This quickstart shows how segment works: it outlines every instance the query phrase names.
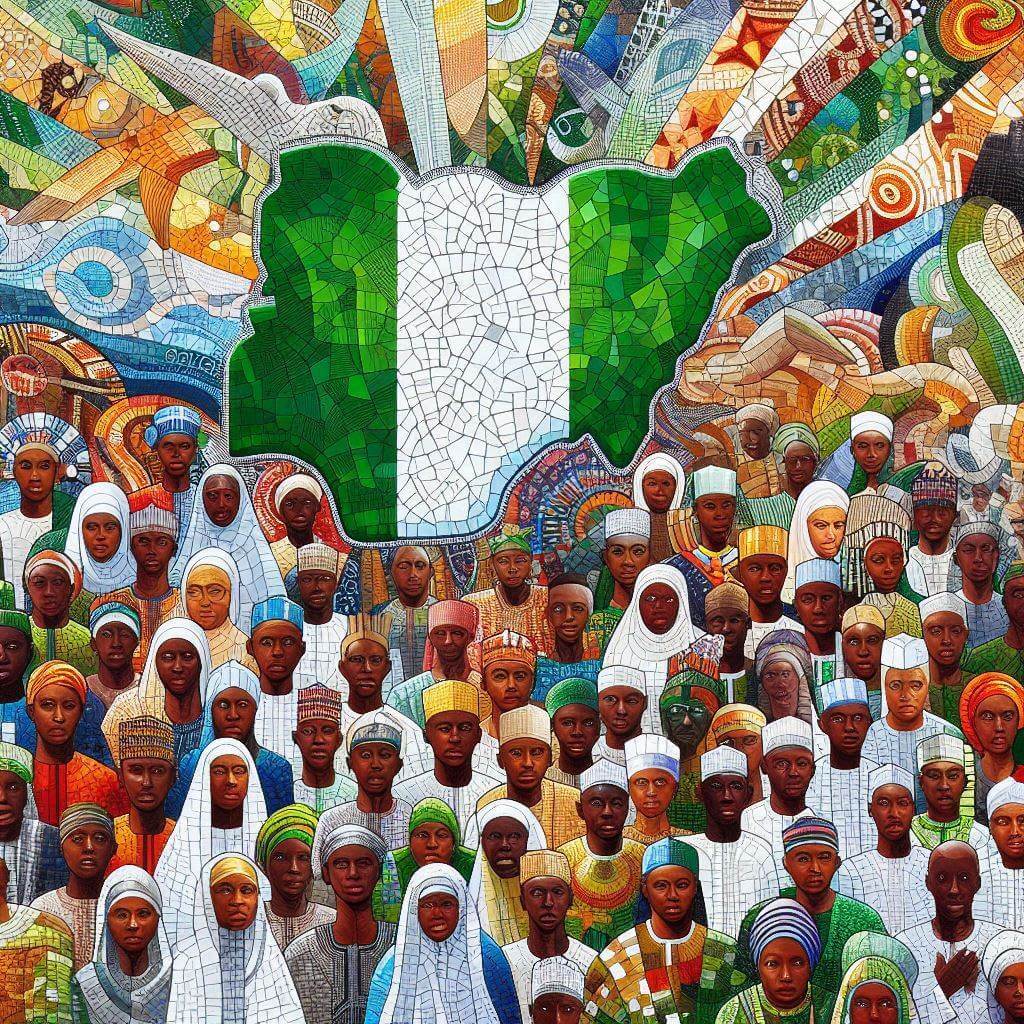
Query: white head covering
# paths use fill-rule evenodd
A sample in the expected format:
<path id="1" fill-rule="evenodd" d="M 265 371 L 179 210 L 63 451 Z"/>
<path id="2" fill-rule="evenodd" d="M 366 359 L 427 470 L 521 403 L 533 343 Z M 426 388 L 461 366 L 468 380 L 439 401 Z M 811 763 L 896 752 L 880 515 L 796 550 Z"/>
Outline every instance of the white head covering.
<path id="1" fill-rule="evenodd" d="M 134 864 L 116 868 L 105 880 L 96 906 L 95 939 L 92 960 L 76 974 L 91 1024 L 161 1024 L 167 1009 L 172 969 L 171 951 L 161 918 L 156 932 L 147 949 L 148 967 L 140 976 L 128 977 L 121 971 L 117 947 L 107 926 L 107 916 L 114 903 L 124 898 L 135 897 L 147 901 L 159 915 L 162 910 L 160 890 L 152 876 Z"/>
<path id="2" fill-rule="evenodd" d="M 644 733 L 625 742 L 624 747 L 627 776 L 631 777 L 638 772 L 651 769 L 659 769 L 669 773 L 678 780 L 680 756 L 679 748 L 668 738 L 660 735 Z"/>
<path id="3" fill-rule="evenodd" d="M 990 819 L 999 807 L 1010 803 L 1024 805 L 1024 783 L 1017 780 L 1011 776 L 993 785 L 987 794 L 986 811 Z"/>
<path id="4" fill-rule="evenodd" d="M 83 590 L 99 595 L 129 586 L 136 578 L 136 566 L 130 551 L 130 511 L 127 497 L 119 487 L 110 483 L 98 482 L 86 486 L 78 497 L 70 521 L 64 553 L 82 569 Z M 82 535 L 83 522 L 88 515 L 106 513 L 116 518 L 120 525 L 121 535 L 117 549 L 106 562 L 97 562 L 88 550 Z"/>
<path id="5" fill-rule="evenodd" d="M 966 602 L 955 593 L 947 592 L 942 592 L 923 599 L 920 603 L 919 608 L 920 618 L 922 623 L 931 615 L 942 612 L 951 612 L 959 616 L 966 625 L 967 619 L 967 609 Z"/>
<path id="6" fill-rule="evenodd" d="M 241 852 L 254 850 L 258 832 L 267 816 L 264 796 L 254 761 L 246 748 L 233 738 L 218 738 L 201 752 L 180 814 L 156 866 L 155 877 L 165 897 L 165 927 L 174 951 L 189 937 L 193 916 L 192 899 L 204 865 L 217 853 L 214 830 L 211 824 L 212 808 L 210 781 L 210 766 L 217 757 L 231 753 L 243 759 L 249 769 L 248 790 L 243 804 L 242 825 L 231 838 L 231 849 Z"/>
<path id="7" fill-rule="evenodd" d="M 868 795 L 870 799 L 879 788 L 889 785 L 897 785 L 907 789 L 912 796 L 915 791 L 915 781 L 913 775 L 904 767 L 891 763 L 886 763 L 871 769 L 868 775 Z"/>
<path id="8" fill-rule="evenodd" d="M 186 567 L 197 553 L 208 548 L 217 548 L 229 554 L 235 563 L 242 585 L 240 600 L 247 601 L 250 611 L 238 620 L 246 630 L 250 621 L 251 607 L 273 597 L 286 595 L 279 567 L 261 528 L 250 496 L 241 475 L 231 466 L 219 464 L 208 468 L 200 479 L 189 522 L 181 532 L 182 541 L 169 574 L 171 586 L 178 586 Z M 203 492 L 208 481 L 215 476 L 226 476 L 234 481 L 239 491 L 239 509 L 233 521 L 224 527 L 218 527 L 208 518 L 203 501 Z"/>
<path id="9" fill-rule="evenodd" d="M 814 751 L 811 725 L 801 719 L 792 716 L 788 716 L 766 724 L 762 730 L 762 756 L 766 757 L 770 753 L 776 750 L 791 747 L 801 748 Z"/>
<path id="10" fill-rule="evenodd" d="M 736 495 L 737 480 L 734 470 L 711 465 L 703 467 L 692 474 L 692 486 L 694 499 L 713 494 Z"/>
<path id="11" fill-rule="evenodd" d="M 304 1014 L 282 952 L 271 934 L 263 906 L 270 898 L 269 884 L 248 858 L 237 852 L 214 857 L 201 866 L 190 889 L 188 902 L 193 909 L 183 941 L 174 951 L 173 977 L 167 1024 L 222 1024 L 223 966 L 221 956 L 221 938 L 223 931 L 218 925 L 209 892 L 211 872 L 227 855 L 246 861 L 254 871 L 260 887 L 254 923 L 243 933 L 230 933 L 233 940 L 244 944 L 245 957 L 244 980 L 244 991 L 244 1024 L 305 1024 Z"/>
<path id="12" fill-rule="evenodd" d="M 855 439 L 859 434 L 867 432 L 876 432 L 882 435 L 891 442 L 894 435 L 894 425 L 892 420 L 883 414 L 871 411 L 854 414 L 850 419 L 850 432 L 851 440 Z"/>
<path id="13" fill-rule="evenodd" d="M 649 539 L 651 531 L 650 518 L 650 513 L 642 508 L 616 508 L 608 512 L 603 522 L 603 534 L 605 542 L 613 538 L 628 536 Z"/>
<path id="14" fill-rule="evenodd" d="M 791 601 L 795 592 L 796 569 L 801 564 L 821 557 L 814 548 L 809 535 L 808 520 L 812 514 L 825 508 L 836 507 L 849 511 L 850 499 L 846 492 L 835 483 L 825 480 L 815 480 L 808 484 L 798 495 L 792 519 L 792 527 L 789 533 L 787 580 L 783 592 L 783 599 Z"/>
<path id="15" fill-rule="evenodd" d="M 734 748 L 726 745 L 722 745 L 713 748 L 702 754 L 700 760 L 701 782 L 717 775 L 733 774 L 748 778 L 748 764 L 744 755 Z"/>
<path id="16" fill-rule="evenodd" d="M 499 1017 L 484 983 L 481 925 L 475 904 L 458 872 L 448 865 L 435 863 L 420 867 L 411 878 L 402 906 L 395 947 L 392 979 L 378 1024 L 498 1024 Z M 452 935 L 440 944 L 427 937 L 419 926 L 417 913 L 419 899 L 434 893 L 448 893 L 459 902 L 459 921 Z"/>
<path id="17" fill-rule="evenodd" d="M 670 511 L 680 508 L 684 497 L 685 485 L 685 477 L 682 467 L 674 457 L 664 452 L 655 452 L 643 459 L 634 470 L 633 479 L 633 503 L 637 508 L 650 511 L 643 492 L 643 480 L 648 473 L 660 471 L 670 474 L 676 481 L 676 489 L 670 504 Z"/>
<path id="18" fill-rule="evenodd" d="M 577 964 L 563 956 L 553 956 L 539 960 L 533 965 L 530 988 L 530 1001 L 531 1005 L 544 995 L 556 993 L 569 996 L 585 1004 L 585 975 Z"/>
<path id="19" fill-rule="evenodd" d="M 643 732 L 660 734 L 662 730 L 659 713 L 659 699 L 667 681 L 669 660 L 675 655 L 686 652 L 703 633 L 691 624 L 688 592 L 682 574 L 672 566 L 657 563 L 644 568 L 638 575 L 630 602 L 612 633 L 604 654 L 604 664 L 630 666 L 643 672 L 647 704 L 643 717 Z M 655 634 L 648 629 L 640 614 L 640 601 L 646 588 L 655 583 L 665 584 L 677 594 L 678 613 L 675 621 L 663 635 Z"/>
<path id="20" fill-rule="evenodd" d="M 1024 932 L 1011 930 L 998 932 L 986 945 L 981 957 L 981 964 L 989 989 L 987 999 L 990 1021 L 994 1024 L 1004 1024 L 1005 1012 L 996 1000 L 994 993 L 998 982 L 1004 972 L 1015 963 L 1024 963 Z"/>
<path id="21" fill-rule="evenodd" d="M 881 665 L 883 669 L 895 669 L 903 671 L 919 668 L 927 669 L 929 662 L 929 655 L 924 640 L 918 637 L 912 637 L 906 634 L 899 634 L 893 637 L 884 639 L 881 658 Z"/>
<path id="22" fill-rule="evenodd" d="M 231 589 L 228 618 L 230 623 L 245 631 L 251 622 L 253 600 L 243 589 L 237 565 L 229 553 L 214 547 L 207 547 L 195 553 L 186 565 L 182 573 L 180 588 L 180 606 L 183 614 L 187 615 L 186 591 L 192 574 L 201 568 L 210 567 L 219 569 L 227 575 Z"/>
<path id="23" fill-rule="evenodd" d="M 197 623 L 186 617 L 175 617 L 166 620 L 156 629 L 150 643 L 146 660 L 141 674 L 138 692 L 144 700 L 158 702 L 162 710 L 165 694 L 165 689 L 157 671 L 156 660 L 159 649 L 168 640 L 185 640 L 196 649 L 200 662 L 199 690 L 202 703 L 205 708 L 212 659 L 206 634 Z"/>
<path id="24" fill-rule="evenodd" d="M 278 485 L 273 496 L 273 503 L 276 511 L 280 514 L 280 506 L 289 493 L 298 489 L 305 489 L 315 497 L 318 502 L 323 499 L 323 489 L 317 480 L 309 474 L 298 472 L 289 476 Z"/>

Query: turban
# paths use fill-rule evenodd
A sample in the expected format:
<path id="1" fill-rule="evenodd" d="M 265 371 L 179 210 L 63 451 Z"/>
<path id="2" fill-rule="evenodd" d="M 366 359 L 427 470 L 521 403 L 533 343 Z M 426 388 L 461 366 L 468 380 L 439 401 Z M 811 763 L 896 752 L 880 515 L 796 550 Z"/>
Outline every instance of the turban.
<path id="1" fill-rule="evenodd" d="M 861 679 L 852 677 L 842 677 L 821 685 L 819 691 L 822 711 L 824 712 L 836 707 L 854 704 L 869 707 L 868 697 L 866 685 Z"/>
<path id="2" fill-rule="evenodd" d="M 209 879 L 209 885 L 211 889 L 222 880 L 234 876 L 243 876 L 258 886 L 258 877 L 255 869 L 249 859 L 241 855 L 227 853 L 220 856 L 211 867 Z"/>
<path id="3" fill-rule="evenodd" d="M 556 684 L 549 690 L 545 700 L 545 705 L 549 714 L 553 718 L 557 711 L 567 706 L 575 704 L 585 706 L 593 710 L 597 711 L 597 686 L 593 681 L 577 677 L 570 677 Z"/>
<path id="4" fill-rule="evenodd" d="M 915 781 L 912 774 L 904 767 L 891 763 L 879 765 L 868 773 L 868 794 L 870 799 L 878 789 L 888 785 L 894 785 L 904 787 L 913 796 L 915 789 Z"/>
<path id="5" fill-rule="evenodd" d="M 947 592 L 933 595 L 922 600 L 919 606 L 919 611 L 922 624 L 930 615 L 946 612 L 955 613 L 966 625 L 967 617 L 967 611 L 966 602 L 956 594 Z"/>
<path id="6" fill-rule="evenodd" d="M 545 709 L 533 704 L 527 705 L 507 711 L 500 715 L 498 725 L 500 745 L 517 740 L 533 739 L 551 746 L 551 728 L 550 721 Z"/>
<path id="7" fill-rule="evenodd" d="M 793 716 L 788 716 L 764 725 L 761 735 L 763 756 L 767 756 L 772 751 L 789 748 L 799 748 L 813 751 L 813 743 L 811 726 L 802 720 Z"/>
<path id="8" fill-rule="evenodd" d="M 699 877 L 699 865 L 697 851 L 682 840 L 673 838 L 664 838 L 656 841 L 647 846 L 642 859 L 642 873 L 645 877 L 649 872 L 658 868 L 672 865 L 685 867 L 693 873 L 695 877 Z"/>
<path id="9" fill-rule="evenodd" d="M 1024 575 L 1024 561 L 1017 560 L 1011 563 L 1006 570 L 1003 577 L 1003 585 L 1005 591 L 1005 585 L 1013 580 Z"/>
<path id="10" fill-rule="evenodd" d="M 527 850 L 521 858 L 519 876 L 521 882 L 538 877 L 551 877 L 558 878 L 571 886 L 572 882 L 570 865 L 567 856 L 559 851 L 551 850 Z"/>
<path id="11" fill-rule="evenodd" d="M 120 623 L 132 630 L 136 637 L 141 637 L 140 617 L 137 611 L 121 602 L 100 599 L 91 604 L 89 620 L 90 631 L 94 636 L 105 623 L 112 622 Z"/>
<path id="12" fill-rule="evenodd" d="M 738 561 L 749 557 L 770 555 L 786 560 L 788 556 L 788 532 L 782 528 L 770 525 L 761 525 L 745 529 L 740 532 L 738 538 Z"/>
<path id="13" fill-rule="evenodd" d="M 772 407 L 765 403 L 752 403 L 743 407 L 736 413 L 735 420 L 737 426 L 750 419 L 756 420 L 764 424 L 772 435 L 779 429 L 780 422 L 778 414 Z"/>
<path id="14" fill-rule="evenodd" d="M 743 587 L 736 583 L 729 581 L 712 588 L 706 595 L 704 600 L 705 614 L 706 620 L 721 611 L 737 611 L 747 616 L 749 608 L 749 597 Z"/>
<path id="15" fill-rule="evenodd" d="M 189 437 L 198 442 L 200 438 L 202 423 L 199 413 L 188 407 L 177 405 L 172 405 L 155 410 L 150 425 L 146 427 L 143 437 L 147 445 L 153 449 L 162 438 L 171 435 L 181 435 Z"/>
<path id="16" fill-rule="evenodd" d="M 958 487 L 956 476 L 940 462 L 933 461 L 927 463 L 913 481 L 910 490 L 913 506 L 918 507 L 936 506 L 957 509 Z"/>
<path id="17" fill-rule="evenodd" d="M 253 606 L 251 620 L 251 630 L 253 634 L 259 626 L 267 622 L 278 621 L 288 622 L 302 634 L 304 626 L 304 614 L 301 606 L 283 597 L 271 597 Z"/>
<path id="18" fill-rule="evenodd" d="M 1024 805 L 1024 782 L 1019 781 L 1011 776 L 995 784 L 987 793 L 986 808 L 987 814 L 990 819 L 998 808 L 1006 804 L 1015 804 Z"/>
<path id="19" fill-rule="evenodd" d="M 889 417 L 877 412 L 867 411 L 852 415 L 850 423 L 850 431 L 851 439 L 855 439 L 860 433 L 875 432 L 882 435 L 891 442 L 894 434 L 894 427 L 893 422 Z"/>
<path id="20" fill-rule="evenodd" d="M 5 742 L 0 742 L 0 771 L 8 771 L 17 775 L 30 785 L 33 781 L 33 756 L 31 752 L 24 748 L 13 743 Z"/>
<path id="21" fill-rule="evenodd" d="M 873 605 L 859 604 L 846 610 L 843 616 L 841 624 L 841 631 L 845 632 L 857 625 L 865 624 L 872 625 L 884 633 L 885 629 L 885 619 L 881 612 Z"/>
<path id="22" fill-rule="evenodd" d="M 350 753 L 360 744 L 371 743 L 383 743 L 391 746 L 401 753 L 403 736 L 401 730 L 395 723 L 391 709 L 385 706 L 359 715 L 350 727 L 347 736 L 347 748 Z"/>
<path id="23" fill-rule="evenodd" d="M 816 967 L 821 955 L 821 939 L 814 919 L 804 907 L 793 899 L 777 898 L 767 903 L 758 914 L 751 927 L 749 939 L 752 958 L 756 966 L 769 943 L 779 939 L 788 938 L 797 942 L 806 952 L 812 971 Z"/>
<path id="24" fill-rule="evenodd" d="M 466 630 L 471 637 L 475 635 L 479 625 L 479 609 L 474 605 L 462 600 L 454 599 L 438 600 L 428 608 L 428 631 L 441 626 L 449 626 L 460 627 Z"/>
<path id="25" fill-rule="evenodd" d="M 645 540 L 649 540 L 651 531 L 650 514 L 646 509 L 634 508 L 620 508 L 609 511 L 603 522 L 603 534 L 605 542 L 615 537 L 636 537 Z"/>
<path id="26" fill-rule="evenodd" d="M 388 852 L 387 844 L 378 834 L 360 825 L 342 822 L 335 827 L 324 837 L 320 852 L 321 868 L 326 867 L 332 853 L 343 847 L 352 845 L 362 847 L 370 851 L 380 862 Z"/>
<path id="27" fill-rule="evenodd" d="M 298 548 L 296 572 L 311 571 L 325 572 L 337 577 L 339 570 L 340 552 L 321 542 L 315 541 Z"/>
<path id="28" fill-rule="evenodd" d="M 812 816 L 807 816 L 799 818 L 783 829 L 782 838 L 784 852 L 788 854 L 792 850 L 802 846 L 811 845 L 826 845 L 839 852 L 838 832 L 834 823 L 825 819 Z"/>
<path id="29" fill-rule="evenodd" d="M 624 746 L 627 774 L 629 778 L 641 771 L 655 769 L 669 773 L 678 781 L 680 755 L 679 748 L 666 737 L 654 734 L 642 734 L 625 742 Z"/>
<path id="30" fill-rule="evenodd" d="M 536 653 L 532 643 L 528 637 L 519 633 L 506 629 L 501 632 L 485 638 L 482 643 L 482 663 L 484 667 L 495 661 L 510 661 L 519 662 L 529 665 L 532 669 L 536 664 Z"/>
<path id="31" fill-rule="evenodd" d="M 451 711 L 468 713 L 480 718 L 480 694 L 478 689 L 470 683 L 458 680 L 442 680 L 424 690 L 422 696 L 425 723 L 429 723 L 430 719 L 436 715 Z"/>
<path id="32" fill-rule="evenodd" d="M 953 734 L 942 732 L 922 739 L 917 745 L 917 761 L 919 770 L 931 763 L 942 761 L 946 761 L 966 766 L 966 757 L 963 741 Z"/>
<path id="33" fill-rule="evenodd" d="M 1018 963 L 1024 963 L 1024 932 L 1007 930 L 997 933 L 985 946 L 982 956 L 982 967 L 990 989 L 994 989 L 1002 975 L 1010 967 Z"/>
<path id="34" fill-rule="evenodd" d="M 410 817 L 408 830 L 410 837 L 419 825 L 427 823 L 444 825 L 452 833 L 456 847 L 461 843 L 461 829 L 457 818 L 449 805 L 439 798 L 427 797 L 417 803 L 413 809 Z"/>
<path id="35" fill-rule="evenodd" d="M 628 779 L 625 767 L 605 758 L 599 758 L 580 775 L 579 784 L 580 793 L 597 786 L 605 785 L 617 787 L 628 794 Z"/>
<path id="36" fill-rule="evenodd" d="M 255 846 L 255 860 L 265 871 L 267 862 L 274 849 L 281 843 L 290 839 L 297 839 L 311 849 L 318 818 L 317 814 L 305 804 L 297 803 L 282 807 L 270 815 L 259 829 Z"/>
<path id="37" fill-rule="evenodd" d="M 585 1000 L 585 985 L 586 979 L 584 973 L 576 963 L 563 956 L 554 956 L 537 960 L 533 966 L 530 983 L 530 1006 L 545 995 L 560 994 L 573 998 L 582 1004 Z"/>
<path id="38" fill-rule="evenodd" d="M 393 622 L 393 616 L 389 613 L 371 613 L 360 612 L 347 617 L 347 633 L 341 643 L 340 651 L 343 659 L 349 647 L 360 640 L 370 640 L 383 648 L 385 652 L 389 652 L 390 643 L 389 638 Z"/>
<path id="39" fill-rule="evenodd" d="M 48 685 L 58 685 L 73 690 L 84 705 L 87 695 L 87 685 L 84 677 L 80 671 L 66 662 L 54 660 L 39 665 L 30 675 L 26 689 L 26 704 L 31 704 L 41 688 Z"/>
<path id="40" fill-rule="evenodd" d="M 977 751 L 981 752 L 982 746 L 975 727 L 975 716 L 982 702 L 991 696 L 1000 695 L 1007 697 L 1017 709 L 1018 717 L 1018 727 L 1024 727 L 1024 687 L 1010 676 L 997 672 L 986 672 L 974 677 L 964 689 L 960 697 L 959 708 L 961 727 L 968 742 Z"/>
<path id="41" fill-rule="evenodd" d="M 113 837 L 114 831 L 114 823 L 110 814 L 98 804 L 89 802 L 80 802 L 69 805 L 60 815 L 59 824 L 60 842 L 66 840 L 71 834 L 79 829 L 91 826 L 98 826 L 104 829 Z"/>
<path id="42" fill-rule="evenodd" d="M 0 626 L 17 630 L 24 634 L 31 641 L 32 639 L 32 630 L 30 617 L 27 613 L 11 609 L 2 609 L 0 612 Z"/>
<path id="43" fill-rule="evenodd" d="M 115 761 L 118 765 L 125 760 L 136 758 L 150 758 L 164 760 L 174 764 L 175 760 L 173 728 L 170 723 L 149 715 L 141 715 L 120 720 L 117 727 L 117 750 L 113 752 Z"/>
<path id="44" fill-rule="evenodd" d="M 491 555 L 507 550 L 520 550 L 530 554 L 532 549 L 529 538 L 533 528 L 521 528 L 514 524 L 505 523 L 497 536 L 490 538 L 488 542 Z"/>
<path id="45" fill-rule="evenodd" d="M 711 723 L 710 730 L 716 743 L 720 743 L 723 738 L 736 731 L 747 731 L 761 733 L 767 721 L 766 716 L 756 707 L 740 703 L 726 704 L 716 712 Z"/>
<path id="46" fill-rule="evenodd" d="M 733 774 L 748 778 L 748 766 L 746 758 L 737 750 L 727 745 L 715 746 L 701 755 L 700 764 L 700 777 L 702 782 L 715 776 Z"/>
<path id="47" fill-rule="evenodd" d="M 280 482 L 274 492 L 273 503 L 276 510 L 280 515 L 280 507 L 287 495 L 298 489 L 304 489 L 314 496 L 317 502 L 321 502 L 323 495 L 323 490 L 318 481 L 310 475 L 303 473 L 295 473 Z"/>
<path id="48" fill-rule="evenodd" d="M 172 510 L 166 509 L 155 503 L 151 502 L 132 510 L 129 519 L 129 528 L 131 537 L 146 533 L 160 533 L 177 539 L 179 520 Z"/>
<path id="49" fill-rule="evenodd" d="M 757 647 L 755 654 L 755 675 L 760 679 L 768 665 L 778 661 L 783 661 L 791 665 L 796 672 L 806 680 L 810 680 L 812 676 L 811 658 L 805 639 L 801 634 L 793 630 L 775 630 L 764 638 Z"/>
<path id="50" fill-rule="evenodd" d="M 75 562 L 62 553 L 48 549 L 44 549 L 31 556 L 26 562 L 24 570 L 24 580 L 28 581 L 35 569 L 45 566 L 53 566 L 66 574 L 71 584 L 72 600 L 82 591 L 82 572 Z"/>
<path id="51" fill-rule="evenodd" d="M 340 693 L 319 683 L 298 690 L 296 723 L 312 720 L 323 720 L 339 722 L 343 703 Z"/>
<path id="52" fill-rule="evenodd" d="M 816 455 L 820 453 L 820 446 L 816 436 L 809 426 L 799 421 L 793 421 L 782 425 L 776 433 L 773 446 L 776 453 L 784 455 L 788 447 L 795 443 L 803 443 L 813 450 Z"/>
<path id="53" fill-rule="evenodd" d="M 830 584 L 838 589 L 842 588 L 841 570 L 838 562 L 832 559 L 815 558 L 802 562 L 796 567 L 795 576 L 795 588 L 799 589 L 807 584 L 816 583 Z"/>
<path id="54" fill-rule="evenodd" d="M 733 470 L 714 466 L 706 466 L 693 473 L 692 477 L 693 495 L 694 500 L 707 495 L 715 494 L 736 495 L 736 474 Z"/>

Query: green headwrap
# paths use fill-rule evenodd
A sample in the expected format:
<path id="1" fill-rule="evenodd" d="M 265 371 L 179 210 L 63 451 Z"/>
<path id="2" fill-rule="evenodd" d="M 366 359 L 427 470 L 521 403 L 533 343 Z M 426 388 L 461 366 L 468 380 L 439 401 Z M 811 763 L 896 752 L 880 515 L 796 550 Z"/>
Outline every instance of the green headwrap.
<path id="1" fill-rule="evenodd" d="M 503 550 L 514 549 L 522 550 L 528 553 L 532 553 L 529 538 L 533 528 L 521 528 L 513 524 L 504 524 L 499 534 L 488 541 L 491 555 L 494 555 Z"/>
<path id="2" fill-rule="evenodd" d="M 29 615 L 24 612 L 5 608 L 0 608 L 0 626 L 15 629 L 23 633 L 31 642 L 32 638 L 31 621 Z"/>
<path id="3" fill-rule="evenodd" d="M 33 780 L 33 756 L 31 752 L 24 748 L 12 743 L 0 742 L 0 771 L 9 771 L 23 779 L 27 784 L 31 784 Z"/>
<path id="4" fill-rule="evenodd" d="M 255 858 L 260 867 L 265 869 L 269 856 L 280 843 L 290 839 L 297 839 L 311 848 L 318 819 L 318 815 L 306 804 L 296 803 L 282 807 L 269 816 L 258 831 L 255 847 Z"/>
<path id="5" fill-rule="evenodd" d="M 443 801 L 437 798 L 428 797 L 420 801 L 413 809 L 410 817 L 409 828 L 410 837 L 417 827 L 425 823 L 442 824 L 452 832 L 456 846 L 461 844 L 461 832 L 457 818 L 451 808 Z"/>
<path id="6" fill-rule="evenodd" d="M 545 707 L 552 718 L 557 711 L 569 705 L 580 704 L 597 711 L 598 704 L 596 683 L 580 677 L 570 677 L 554 685 L 548 693 L 545 700 Z"/>
<path id="7" fill-rule="evenodd" d="M 1017 560 L 1011 563 L 1006 570 L 1002 580 L 1003 587 L 1012 580 L 1023 575 L 1024 575 L 1024 561 Z"/>
<path id="8" fill-rule="evenodd" d="M 817 454 L 820 452 L 818 438 L 808 425 L 798 421 L 794 421 L 782 425 L 776 433 L 774 438 L 773 449 L 778 455 L 784 455 L 786 449 L 790 444 L 799 442 L 805 444 Z"/>

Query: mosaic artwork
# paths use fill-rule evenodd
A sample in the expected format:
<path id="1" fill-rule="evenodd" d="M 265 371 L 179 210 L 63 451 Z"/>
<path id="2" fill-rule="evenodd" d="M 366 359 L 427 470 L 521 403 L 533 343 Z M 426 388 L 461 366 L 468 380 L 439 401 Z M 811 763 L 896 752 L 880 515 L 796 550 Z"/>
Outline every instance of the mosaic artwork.
<path id="1" fill-rule="evenodd" d="M 0 1024 L 1024 1024 L 1024 6 L 1005 0 L 0 0 Z"/>

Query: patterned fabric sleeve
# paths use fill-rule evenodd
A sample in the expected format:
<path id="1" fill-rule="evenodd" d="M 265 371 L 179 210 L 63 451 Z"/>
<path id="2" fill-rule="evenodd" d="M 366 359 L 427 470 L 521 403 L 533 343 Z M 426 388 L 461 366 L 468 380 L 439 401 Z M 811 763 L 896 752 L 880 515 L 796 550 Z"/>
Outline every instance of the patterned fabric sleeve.
<path id="1" fill-rule="evenodd" d="M 481 932 L 481 944 L 486 987 L 501 1024 L 522 1024 L 518 996 L 509 964 L 499 946 L 486 933 Z M 365 1024 L 370 1024 L 369 1017 Z"/>

